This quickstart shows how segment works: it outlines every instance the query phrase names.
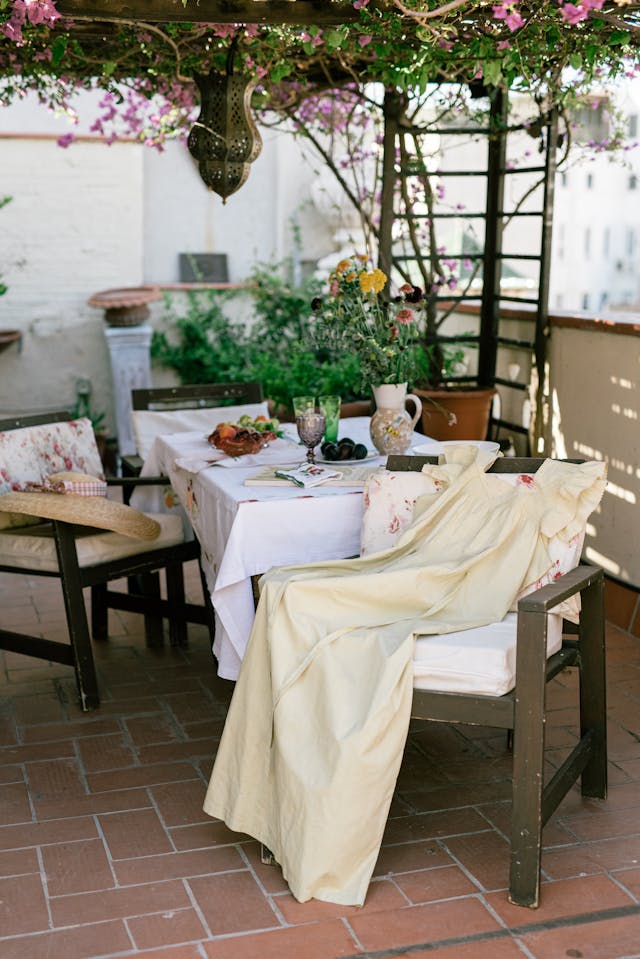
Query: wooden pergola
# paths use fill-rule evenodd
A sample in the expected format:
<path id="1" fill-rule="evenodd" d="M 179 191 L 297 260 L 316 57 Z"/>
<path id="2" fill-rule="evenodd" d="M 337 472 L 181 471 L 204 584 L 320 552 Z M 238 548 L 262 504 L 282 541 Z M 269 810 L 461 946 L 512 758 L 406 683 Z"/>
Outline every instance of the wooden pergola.
<path id="1" fill-rule="evenodd" d="M 353 6 L 352 0 L 201 0 L 184 5 L 182 0 L 60 0 L 57 7 L 60 14 L 78 19 L 105 20 L 137 20 L 145 22 L 232 23 L 289 24 L 296 25 L 329 24 L 340 24 L 359 21 L 359 12 Z M 369 6 L 383 8 L 390 5 L 379 1 Z"/>

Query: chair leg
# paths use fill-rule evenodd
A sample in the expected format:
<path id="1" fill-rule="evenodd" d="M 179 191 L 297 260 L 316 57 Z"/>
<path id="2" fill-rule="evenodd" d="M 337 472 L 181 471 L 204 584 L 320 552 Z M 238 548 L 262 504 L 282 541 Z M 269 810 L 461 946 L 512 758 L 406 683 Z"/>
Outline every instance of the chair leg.
<path id="1" fill-rule="evenodd" d="M 201 563 L 199 561 L 199 571 L 202 588 L 204 604 L 207 617 L 207 623 L 209 630 L 212 644 L 215 636 L 215 614 L 208 585 L 206 579 Z"/>
<path id="2" fill-rule="evenodd" d="M 163 618 L 160 613 L 144 612 L 145 643 L 149 647 L 162 647 L 164 643 Z M 160 599 L 161 593 L 159 572 L 140 573 L 138 580 L 140 590 L 145 597 L 153 599 L 155 598 Z"/>
<path id="3" fill-rule="evenodd" d="M 170 645 L 176 647 L 187 647 L 187 624 L 184 611 L 185 597 L 183 567 L 182 563 L 167 566 L 165 574 L 166 578 L 167 598 L 170 605 L 169 629 Z"/>
<path id="4" fill-rule="evenodd" d="M 536 908 L 539 900 L 540 866 L 542 843 L 542 820 L 546 667 L 546 641 L 547 623 L 545 615 L 537 612 L 518 612 L 518 648 L 513 746 L 513 789 L 509 899 L 514 904 Z"/>
<path id="5" fill-rule="evenodd" d="M 91 587 L 91 632 L 93 639 L 103 641 L 108 639 L 108 614 L 107 595 L 108 587 L 106 583 L 101 583 Z"/>
<path id="6" fill-rule="evenodd" d="M 582 592 L 580 626 L 580 713 L 581 737 L 591 733 L 593 746 L 590 759 L 582 773 L 581 790 L 584 796 L 605 799 L 607 794 L 607 771 L 605 655 L 604 604 L 604 581 L 602 571 L 599 578 Z"/>
<path id="7" fill-rule="evenodd" d="M 56 545 L 69 633 L 77 685 L 82 709 L 86 711 L 97 707 L 100 701 L 92 649 L 74 538 L 72 527 L 68 524 L 56 522 Z"/>

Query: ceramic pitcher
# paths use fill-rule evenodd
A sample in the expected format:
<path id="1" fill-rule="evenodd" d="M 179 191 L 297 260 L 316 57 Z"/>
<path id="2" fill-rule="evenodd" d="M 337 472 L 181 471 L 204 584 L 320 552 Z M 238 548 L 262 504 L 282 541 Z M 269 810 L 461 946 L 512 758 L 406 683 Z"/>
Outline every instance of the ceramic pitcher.
<path id="1" fill-rule="evenodd" d="M 414 428 L 421 414 L 422 406 L 420 399 L 413 394 L 407 394 L 407 383 L 400 384 L 383 384 L 372 388 L 376 405 L 376 410 L 371 419 L 370 428 L 371 439 L 378 452 L 384 455 L 405 453 L 411 445 Z M 415 409 L 413 417 L 405 410 L 406 400 L 411 400 Z"/>

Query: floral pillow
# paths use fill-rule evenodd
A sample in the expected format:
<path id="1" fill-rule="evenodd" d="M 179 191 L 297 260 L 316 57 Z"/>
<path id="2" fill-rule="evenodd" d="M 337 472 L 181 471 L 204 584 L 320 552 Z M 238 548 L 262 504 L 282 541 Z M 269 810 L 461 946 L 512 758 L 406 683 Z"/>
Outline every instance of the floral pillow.
<path id="1" fill-rule="evenodd" d="M 0 494 L 26 489 L 29 483 L 42 483 L 48 475 L 65 471 L 77 471 L 104 480 L 103 470 L 91 422 L 86 418 L 73 421 L 47 424 L 0 432 Z M 33 521 L 20 514 L 0 514 L 0 529 L 24 525 Z"/>
<path id="2" fill-rule="evenodd" d="M 445 484 L 439 480 L 419 472 L 395 472 L 382 469 L 374 473 L 368 478 L 364 490 L 364 511 L 361 532 L 361 555 L 367 555 L 387 549 L 394 545 L 402 533 L 412 522 L 415 504 L 420 497 L 441 492 Z"/>

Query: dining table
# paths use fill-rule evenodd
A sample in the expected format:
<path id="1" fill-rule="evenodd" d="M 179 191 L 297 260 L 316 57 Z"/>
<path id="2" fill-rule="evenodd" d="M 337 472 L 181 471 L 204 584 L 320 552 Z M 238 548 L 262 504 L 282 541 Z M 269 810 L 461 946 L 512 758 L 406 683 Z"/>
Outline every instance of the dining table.
<path id="1" fill-rule="evenodd" d="M 254 621 L 255 605 L 252 579 L 273 567 L 358 556 L 363 509 L 363 480 L 354 486 L 321 485 L 301 488 L 285 481 L 280 485 L 246 485 L 267 466 L 282 467 L 305 463 L 306 449 L 298 443 L 295 424 L 283 424 L 283 436 L 255 454 L 231 458 L 212 448 L 202 430 L 157 435 L 140 476 L 166 475 L 169 482 L 165 487 L 139 486 L 132 496 L 131 505 L 146 512 L 180 510 L 187 536 L 196 536 L 201 546 L 201 562 L 215 615 L 215 636 L 213 647 L 220 678 L 236 680 Z M 374 451 L 369 434 L 370 417 L 355 417 L 340 420 L 339 438 L 349 437 L 369 448 L 366 460 L 321 464 L 348 473 L 348 467 L 357 466 L 360 474 L 384 467 L 387 458 Z M 430 441 L 426 436 L 414 432 L 412 446 Z"/>

